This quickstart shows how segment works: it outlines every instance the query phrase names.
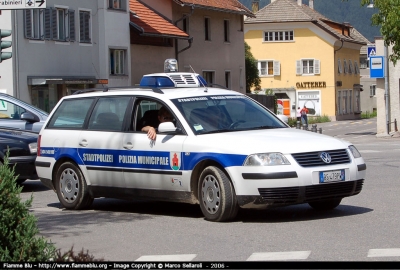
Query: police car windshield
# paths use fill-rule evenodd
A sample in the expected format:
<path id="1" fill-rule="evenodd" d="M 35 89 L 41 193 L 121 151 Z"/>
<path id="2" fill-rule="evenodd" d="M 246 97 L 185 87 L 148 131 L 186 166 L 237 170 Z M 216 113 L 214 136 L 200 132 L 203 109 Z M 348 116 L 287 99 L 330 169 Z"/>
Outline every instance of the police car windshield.
<path id="1" fill-rule="evenodd" d="M 180 111 L 195 134 L 204 134 L 226 132 L 261 129 L 285 128 L 288 127 L 267 110 L 251 99 L 243 95 L 217 95 L 215 96 L 202 96 L 186 98 L 181 98 L 172 100 Z"/>

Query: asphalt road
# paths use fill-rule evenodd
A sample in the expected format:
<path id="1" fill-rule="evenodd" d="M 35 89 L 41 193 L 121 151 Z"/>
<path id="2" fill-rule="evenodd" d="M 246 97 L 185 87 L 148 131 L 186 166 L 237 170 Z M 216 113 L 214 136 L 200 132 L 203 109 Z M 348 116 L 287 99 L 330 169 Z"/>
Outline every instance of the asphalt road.
<path id="1" fill-rule="evenodd" d="M 186 204 L 113 200 L 114 199 L 95 199 L 92 209 L 83 211 L 71 211 L 63 210 L 55 193 L 47 189 L 38 181 L 26 181 L 21 197 L 27 198 L 33 193 L 34 199 L 31 210 L 38 218 L 38 227 L 42 235 L 48 238 L 64 252 L 73 246 L 75 251 L 87 250 L 97 258 L 113 261 L 264 261 L 272 260 L 277 261 L 400 261 L 400 233 L 398 228 L 400 197 L 399 171 L 400 138 L 376 138 L 376 119 L 355 121 L 346 121 L 318 124 L 323 130 L 323 134 L 340 138 L 351 142 L 359 149 L 367 164 L 367 177 L 362 191 L 359 195 L 343 199 L 341 205 L 332 211 L 324 212 L 315 211 L 306 204 L 268 210 L 241 210 L 237 218 L 231 223 L 213 223 L 204 220 L 199 206 Z"/>

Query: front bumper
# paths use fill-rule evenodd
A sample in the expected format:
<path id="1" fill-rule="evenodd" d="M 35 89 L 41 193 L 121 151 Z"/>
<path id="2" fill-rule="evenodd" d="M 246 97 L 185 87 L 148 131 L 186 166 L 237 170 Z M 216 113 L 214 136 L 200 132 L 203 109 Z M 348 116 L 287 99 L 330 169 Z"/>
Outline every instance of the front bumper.
<path id="1" fill-rule="evenodd" d="M 15 166 L 14 172 L 17 177 L 18 175 L 18 179 L 29 179 L 33 180 L 38 179 L 38 176 L 36 171 L 35 164 L 36 155 L 34 156 L 25 156 L 9 157 L 8 159 L 10 168 Z"/>
<path id="2" fill-rule="evenodd" d="M 356 195 L 361 192 L 364 181 L 364 179 L 358 179 L 360 180 L 350 181 L 335 182 L 317 185 L 300 186 L 294 187 L 270 188 L 260 188 L 258 189 L 260 196 L 237 195 L 237 200 L 240 207 L 245 208 L 270 208 L 311 202 L 316 201 L 324 200 L 347 197 Z"/>

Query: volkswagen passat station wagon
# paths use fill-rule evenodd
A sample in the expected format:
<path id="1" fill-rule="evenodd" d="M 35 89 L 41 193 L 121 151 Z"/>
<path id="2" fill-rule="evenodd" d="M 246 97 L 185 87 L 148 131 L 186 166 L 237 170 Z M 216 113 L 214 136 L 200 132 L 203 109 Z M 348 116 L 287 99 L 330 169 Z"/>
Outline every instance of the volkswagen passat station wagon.
<path id="1" fill-rule="evenodd" d="M 239 208 L 266 208 L 308 203 L 313 209 L 330 210 L 338 206 L 343 198 L 360 194 L 366 175 L 366 164 L 355 146 L 348 142 L 321 134 L 291 128 L 268 109 L 245 95 L 231 90 L 211 87 L 197 73 L 170 72 L 150 74 L 143 77 L 140 87 L 132 87 L 82 91 L 70 96 L 63 97 L 52 111 L 39 135 L 36 168 L 41 181 L 55 191 L 63 207 L 76 210 L 90 207 L 94 199 L 102 197 L 126 199 L 146 198 L 155 200 L 198 204 L 206 219 L 212 221 L 226 221 L 234 219 Z M 156 137 L 149 136 L 152 127 Z"/>

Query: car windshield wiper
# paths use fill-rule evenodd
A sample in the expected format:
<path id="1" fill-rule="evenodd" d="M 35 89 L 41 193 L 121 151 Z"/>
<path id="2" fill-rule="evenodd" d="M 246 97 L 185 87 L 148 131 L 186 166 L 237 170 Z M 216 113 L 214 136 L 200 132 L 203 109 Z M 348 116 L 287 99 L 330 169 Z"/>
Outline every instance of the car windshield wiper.
<path id="1" fill-rule="evenodd" d="M 250 130 L 266 129 L 273 129 L 278 128 L 282 128 L 284 127 L 274 126 L 269 126 L 265 125 L 267 126 L 261 126 L 250 128 Z"/>
<path id="2" fill-rule="evenodd" d="M 229 132 L 236 131 L 240 131 L 242 130 L 234 129 L 219 129 L 217 130 L 209 131 L 201 133 L 202 134 L 211 134 L 216 133 Z"/>

